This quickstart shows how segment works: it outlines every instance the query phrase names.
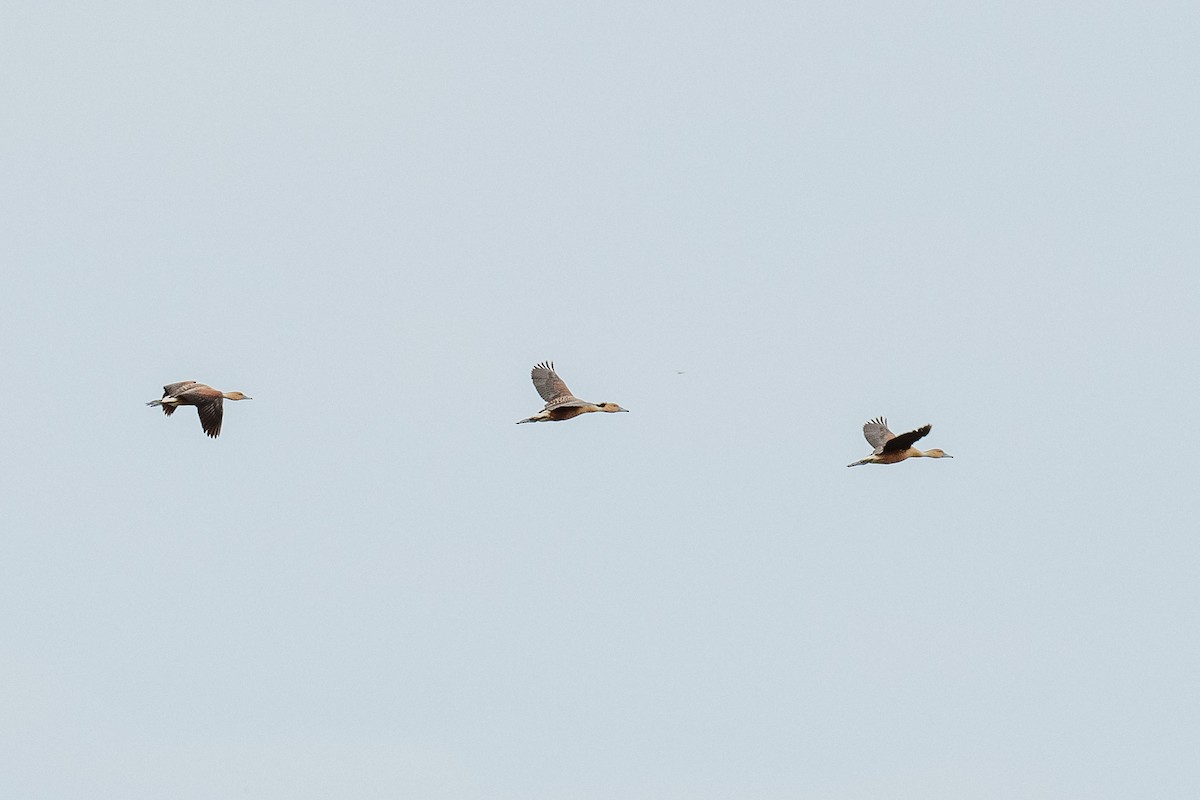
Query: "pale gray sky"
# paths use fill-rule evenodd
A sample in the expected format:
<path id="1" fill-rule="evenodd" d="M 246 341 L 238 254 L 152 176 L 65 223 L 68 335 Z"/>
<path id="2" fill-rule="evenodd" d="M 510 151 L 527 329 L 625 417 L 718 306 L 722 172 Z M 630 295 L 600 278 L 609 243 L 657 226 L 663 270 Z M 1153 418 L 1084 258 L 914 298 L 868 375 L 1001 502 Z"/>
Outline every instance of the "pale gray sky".
<path id="1" fill-rule="evenodd" d="M 1194 442 L 1200 251 L 1200 12 L 1193 3 L 426 3 L 16 3 L 0 19 L 4 457 L 0 464 L 0 796 L 54 800 L 409 798 L 548 800 L 759 798 L 1193 798 L 1200 794 L 1200 548 Z M 633 413 L 516 427 L 541 406 L 527 373 L 549 358 L 580 397 L 619 402 Z M 142 404 L 184 378 L 255 397 L 227 407 L 222 438 L 207 440 L 190 408 L 169 419 Z M 845 469 L 869 452 L 860 425 L 879 414 L 897 431 L 932 422 L 926 441 L 957 458 Z"/>

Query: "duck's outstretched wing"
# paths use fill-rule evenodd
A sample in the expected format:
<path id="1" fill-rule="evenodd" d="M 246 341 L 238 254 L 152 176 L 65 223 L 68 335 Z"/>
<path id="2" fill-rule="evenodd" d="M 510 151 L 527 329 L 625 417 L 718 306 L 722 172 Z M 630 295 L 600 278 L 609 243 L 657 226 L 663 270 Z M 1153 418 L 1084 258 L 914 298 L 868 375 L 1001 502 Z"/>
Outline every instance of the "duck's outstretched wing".
<path id="1" fill-rule="evenodd" d="M 863 433 L 865 438 L 874 449 L 874 454 L 880 454 L 889 441 L 896 437 L 887 427 L 886 419 L 881 417 L 876 419 L 871 420 L 863 425 Z"/>
<path id="2" fill-rule="evenodd" d="M 577 400 L 566 385 L 555 372 L 553 362 L 542 362 L 531 369 L 531 379 L 537 391 L 546 403 L 546 407 L 560 406 Z"/>
<path id="3" fill-rule="evenodd" d="M 221 397 L 215 397 L 196 404 L 199 417 L 204 432 L 210 437 L 215 438 L 219 436 L 223 417 L 223 403 Z"/>
<path id="4" fill-rule="evenodd" d="M 883 452 L 897 452 L 906 450 L 910 447 L 917 441 L 926 436 L 931 430 L 931 425 L 927 424 L 919 428 L 893 437 L 884 445 Z"/>

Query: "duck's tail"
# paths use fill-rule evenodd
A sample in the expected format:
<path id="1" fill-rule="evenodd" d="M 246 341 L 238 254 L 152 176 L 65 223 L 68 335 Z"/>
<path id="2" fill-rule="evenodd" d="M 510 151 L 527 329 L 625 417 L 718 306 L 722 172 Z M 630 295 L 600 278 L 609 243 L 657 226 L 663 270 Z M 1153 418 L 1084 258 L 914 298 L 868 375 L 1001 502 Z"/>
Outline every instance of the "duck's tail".
<path id="1" fill-rule="evenodd" d="M 171 416 L 176 409 L 176 403 L 164 403 L 162 399 L 149 401 L 146 405 L 151 407 L 156 406 L 160 406 L 166 416 Z"/>

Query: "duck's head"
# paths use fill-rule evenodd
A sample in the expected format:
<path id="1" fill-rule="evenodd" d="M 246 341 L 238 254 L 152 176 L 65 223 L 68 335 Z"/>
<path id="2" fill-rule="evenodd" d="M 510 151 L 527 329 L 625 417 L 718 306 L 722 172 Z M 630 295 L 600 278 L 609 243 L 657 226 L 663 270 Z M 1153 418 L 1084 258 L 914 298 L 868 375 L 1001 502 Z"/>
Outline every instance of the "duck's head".
<path id="1" fill-rule="evenodd" d="M 252 399 L 254 398 L 244 395 L 241 391 L 224 392 L 222 396 L 226 399 L 235 401 Z"/>
<path id="2" fill-rule="evenodd" d="M 608 413 L 624 412 L 628 412 L 628 409 L 621 408 L 618 404 L 611 402 L 603 402 L 596 405 L 598 410 Z"/>
<path id="3" fill-rule="evenodd" d="M 925 452 L 925 457 L 938 458 L 952 458 L 954 457 L 944 452 L 943 450 L 935 448 Z"/>

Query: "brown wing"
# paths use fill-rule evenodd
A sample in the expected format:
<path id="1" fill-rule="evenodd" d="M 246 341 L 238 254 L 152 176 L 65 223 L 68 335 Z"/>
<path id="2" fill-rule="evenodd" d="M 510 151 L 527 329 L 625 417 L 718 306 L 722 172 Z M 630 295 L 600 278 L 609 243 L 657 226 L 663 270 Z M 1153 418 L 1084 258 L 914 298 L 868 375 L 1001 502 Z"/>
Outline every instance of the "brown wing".
<path id="1" fill-rule="evenodd" d="M 223 399 L 219 396 L 196 403 L 198 414 L 203 430 L 209 437 L 216 438 L 220 434 L 223 415 Z"/>
<path id="2" fill-rule="evenodd" d="M 559 401 L 547 403 L 545 407 L 546 410 L 553 409 L 590 406 L 591 404 L 586 401 L 573 397 L 563 397 Z"/>
<path id="3" fill-rule="evenodd" d="M 163 398 L 174 396 L 183 391 L 191 387 L 199 385 L 196 381 L 184 381 L 165 385 L 163 388 Z"/>
<path id="4" fill-rule="evenodd" d="M 554 405 L 559 405 L 576 399 L 565 384 L 556 373 L 552 362 L 544 362 L 535 366 L 531 371 L 531 378 L 534 385 L 539 394 L 546 402 L 547 407 Z"/>
<path id="5" fill-rule="evenodd" d="M 886 444 L 896 436 L 889 430 L 885 419 L 881 417 L 870 421 L 863 426 L 863 432 L 864 436 L 868 442 L 874 449 L 874 454 L 879 454 L 883 451 Z"/>
<path id="6" fill-rule="evenodd" d="M 919 428 L 894 437 L 887 442 L 883 448 L 883 452 L 900 452 L 906 450 L 910 447 L 917 441 L 926 436 L 931 430 L 931 425 L 927 424 Z"/>

